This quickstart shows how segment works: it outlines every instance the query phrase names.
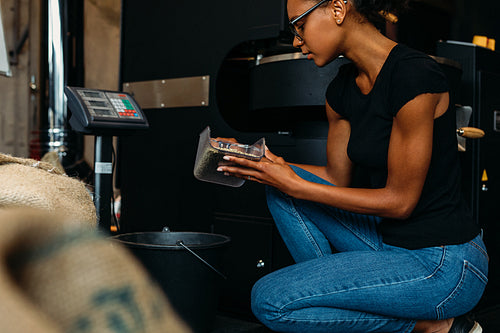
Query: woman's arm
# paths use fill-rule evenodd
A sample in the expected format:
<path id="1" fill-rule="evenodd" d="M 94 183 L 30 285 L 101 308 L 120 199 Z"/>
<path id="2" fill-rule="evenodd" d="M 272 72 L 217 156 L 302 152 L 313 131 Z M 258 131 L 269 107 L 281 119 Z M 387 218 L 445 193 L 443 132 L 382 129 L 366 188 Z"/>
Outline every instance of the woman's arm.
<path id="1" fill-rule="evenodd" d="M 407 218 L 412 212 L 420 197 L 432 155 L 433 130 L 434 118 L 442 114 L 448 104 L 448 93 L 442 94 L 423 94 L 418 96 L 403 107 L 394 118 L 389 147 L 388 158 L 388 176 L 386 186 L 380 189 L 362 189 L 341 187 L 332 189 L 318 184 L 307 184 L 303 181 L 290 195 L 298 198 L 310 200 L 326 204 L 354 212 L 401 219 Z"/>
<path id="2" fill-rule="evenodd" d="M 326 180 L 338 186 L 349 186 L 351 181 L 351 174 L 352 164 L 347 155 L 347 146 L 350 135 L 350 125 L 348 121 L 337 113 L 326 102 L 326 112 L 329 125 L 327 147 L 327 166 L 321 166 L 307 165 L 292 163 L 288 163 L 291 165 L 297 166 Z"/>
<path id="3" fill-rule="evenodd" d="M 318 202 L 353 212 L 402 219 L 407 218 L 415 207 L 420 197 L 430 162 L 432 152 L 433 128 L 434 118 L 441 114 L 448 104 L 448 93 L 441 94 L 423 94 L 418 96 L 403 107 L 394 119 L 389 146 L 388 159 L 388 175 L 386 187 L 378 189 L 364 189 L 339 186 L 334 187 L 306 181 L 296 175 L 284 161 L 268 162 L 255 162 L 231 157 L 227 158 L 246 168 L 230 167 L 224 167 L 224 171 L 244 178 L 250 176 L 252 180 L 273 186 L 296 198 Z M 338 171 L 332 171 L 329 175 L 333 180 L 343 173 Z M 335 161 L 329 161 L 328 170 L 334 170 Z"/>

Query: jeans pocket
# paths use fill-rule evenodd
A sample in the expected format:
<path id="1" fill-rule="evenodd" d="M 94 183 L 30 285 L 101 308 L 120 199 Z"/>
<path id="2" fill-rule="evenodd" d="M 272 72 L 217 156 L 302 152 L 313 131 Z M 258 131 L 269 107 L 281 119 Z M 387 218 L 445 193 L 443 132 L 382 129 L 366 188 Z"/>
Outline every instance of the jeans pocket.
<path id="1" fill-rule="evenodd" d="M 486 263 L 490 262 L 489 261 L 489 257 L 482 239 L 476 239 L 469 242 L 469 244 L 477 251 L 479 251 L 481 257 L 486 260 Z"/>
<path id="2" fill-rule="evenodd" d="M 479 301 L 482 296 L 488 280 L 487 276 L 479 269 L 467 260 L 463 260 L 463 264 L 461 277 L 458 283 L 451 293 L 438 307 L 438 315 L 440 319 L 445 318 L 449 318 L 458 316 L 472 310 Z"/>

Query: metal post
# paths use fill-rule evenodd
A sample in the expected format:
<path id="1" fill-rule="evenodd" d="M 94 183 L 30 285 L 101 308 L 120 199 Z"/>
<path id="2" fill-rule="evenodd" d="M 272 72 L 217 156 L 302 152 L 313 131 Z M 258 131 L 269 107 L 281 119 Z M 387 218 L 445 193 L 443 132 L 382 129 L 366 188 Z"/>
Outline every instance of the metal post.
<path id="1" fill-rule="evenodd" d="M 76 56 L 68 46 L 68 40 L 70 33 L 68 26 L 68 10 L 77 4 L 75 0 L 44 0 L 46 15 L 46 45 L 44 41 L 46 52 L 46 66 L 47 86 L 45 90 L 42 85 L 40 91 L 43 96 L 47 90 L 46 98 L 40 117 L 40 129 L 41 155 L 50 152 L 57 152 L 62 164 L 65 169 L 72 167 L 80 158 L 83 147 L 79 136 L 71 130 L 68 121 L 68 114 L 66 98 L 64 94 L 64 88 L 66 84 L 79 85 L 83 82 L 68 82 L 69 75 L 73 72 L 71 56 Z"/>
<path id="2" fill-rule="evenodd" d="M 111 219 L 112 177 L 113 170 L 112 159 L 112 136 L 96 136 L 95 139 L 94 170 L 95 174 L 95 185 L 94 202 L 96 209 L 99 230 L 109 233 L 111 225 Z"/>

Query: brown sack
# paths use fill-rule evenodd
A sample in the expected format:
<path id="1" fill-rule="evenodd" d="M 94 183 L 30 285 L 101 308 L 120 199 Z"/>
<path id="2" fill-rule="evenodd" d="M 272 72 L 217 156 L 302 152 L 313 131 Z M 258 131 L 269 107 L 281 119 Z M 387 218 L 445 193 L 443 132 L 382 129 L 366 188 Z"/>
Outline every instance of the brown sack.
<path id="1" fill-rule="evenodd" d="M 93 230 L 84 229 L 76 224 L 41 211 L 16 209 L 0 211 L 0 294 L 2 298 L 0 305 L 0 332 L 39 333 L 77 332 L 94 333 L 130 333 L 153 332 L 182 333 L 190 331 L 173 311 L 162 291 L 149 277 L 137 260 L 120 244 L 102 236 Z"/>
<path id="2" fill-rule="evenodd" d="M 65 175 L 63 170 L 49 163 L 28 159 L 14 157 L 4 154 L 0 154 L 0 208 L 25 207 L 37 208 L 71 217 L 73 221 L 84 222 L 87 226 L 96 227 L 96 212 L 91 196 L 83 183 Z"/>

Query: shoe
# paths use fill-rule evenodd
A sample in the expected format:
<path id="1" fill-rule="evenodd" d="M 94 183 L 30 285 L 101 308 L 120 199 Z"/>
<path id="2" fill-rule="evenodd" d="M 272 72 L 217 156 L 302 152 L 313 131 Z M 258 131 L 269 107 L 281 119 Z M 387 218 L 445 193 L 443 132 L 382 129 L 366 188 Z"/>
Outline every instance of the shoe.
<path id="1" fill-rule="evenodd" d="M 451 327 L 449 331 L 449 333 L 481 333 L 483 332 L 482 328 L 479 324 L 479 323 L 471 319 L 467 316 L 463 315 L 455 318 Z"/>

